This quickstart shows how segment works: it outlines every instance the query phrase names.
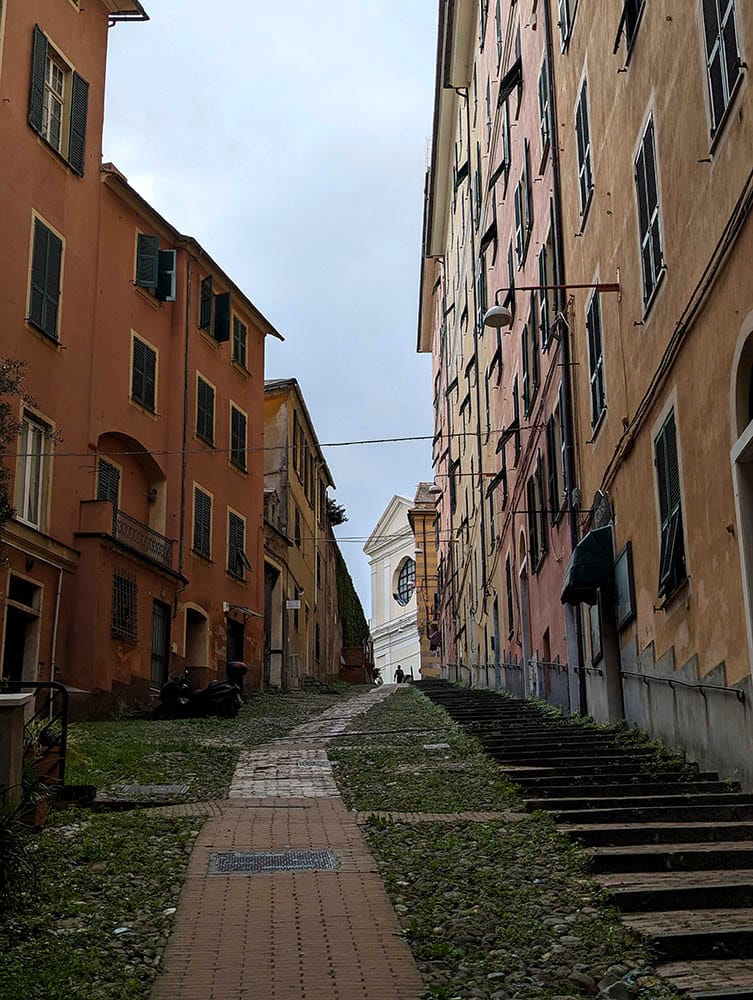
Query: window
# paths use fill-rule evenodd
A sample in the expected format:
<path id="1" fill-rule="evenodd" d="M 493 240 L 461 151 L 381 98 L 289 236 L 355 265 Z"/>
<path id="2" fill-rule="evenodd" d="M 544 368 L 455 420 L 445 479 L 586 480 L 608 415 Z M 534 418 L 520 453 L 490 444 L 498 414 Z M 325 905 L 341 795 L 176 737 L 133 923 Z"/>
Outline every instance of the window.
<path id="1" fill-rule="evenodd" d="M 132 360 L 131 399 L 153 413 L 156 407 L 156 379 L 157 353 L 153 348 L 140 338 L 134 335 L 132 339 Z"/>
<path id="2" fill-rule="evenodd" d="M 509 99 L 504 101 L 502 117 L 502 144 L 503 160 L 505 183 L 505 191 L 508 182 L 511 164 L 511 127 L 509 107 Z"/>
<path id="3" fill-rule="evenodd" d="M 292 428 L 293 426 L 292 435 L 292 459 L 293 467 L 297 472 L 298 466 L 298 422 L 297 413 L 294 409 L 293 413 Z"/>
<path id="4" fill-rule="evenodd" d="M 535 477 L 536 489 L 536 508 L 539 527 L 539 556 L 541 561 L 548 550 L 548 515 L 546 496 L 543 458 L 540 450 L 537 455 L 537 460 Z"/>
<path id="5" fill-rule="evenodd" d="M 537 324 L 535 298 L 535 293 L 531 293 L 531 309 L 528 320 L 522 330 L 522 367 L 523 373 L 522 386 L 524 417 L 530 415 L 534 398 L 539 384 L 539 370 Z"/>
<path id="6" fill-rule="evenodd" d="M 614 46 L 614 55 L 618 51 L 623 33 L 624 32 L 627 52 L 629 53 L 637 30 L 641 14 L 645 5 L 645 0 L 623 0 L 623 8 L 621 17 L 618 28 Z"/>
<path id="7" fill-rule="evenodd" d="M 397 586 L 397 591 L 394 597 L 397 603 L 401 606 L 406 606 L 413 595 L 415 589 L 416 565 L 413 559 L 409 558 L 404 561 L 398 575 Z"/>
<path id="8" fill-rule="evenodd" d="M 664 267 L 664 259 L 660 223 L 659 201 L 654 130 L 653 119 L 649 118 L 635 163 L 635 179 L 637 195 L 644 297 L 644 306 L 649 303 L 657 286 Z"/>
<path id="9" fill-rule="evenodd" d="M 251 571 L 251 566 L 245 552 L 245 522 L 243 518 L 232 511 L 228 511 L 228 558 L 227 569 L 228 573 L 238 579 L 243 580 L 245 576 L 245 571 Z"/>
<path id="10" fill-rule="evenodd" d="M 515 209 L 515 240 L 518 266 L 521 267 L 525 258 L 533 225 L 533 206 L 530 173 L 530 150 L 527 138 L 525 142 L 524 161 L 520 180 L 516 188 L 514 201 Z"/>
<path id="11" fill-rule="evenodd" d="M 740 76 L 742 66 L 739 52 L 735 19 L 735 0 L 703 0 L 703 11 L 708 83 L 709 88 L 712 124 L 711 136 L 717 133 L 731 98 L 732 93 Z"/>
<path id="12" fill-rule="evenodd" d="M 513 588 L 512 585 L 512 576 L 510 559 L 509 554 L 506 559 L 505 570 L 506 588 L 508 627 L 508 638 L 512 636 L 514 632 Z"/>
<path id="13" fill-rule="evenodd" d="M 116 571 L 113 576 L 113 589 L 111 623 L 111 635 L 116 639 L 134 644 L 138 642 L 138 590 L 135 575 L 126 571 Z"/>
<path id="14" fill-rule="evenodd" d="M 44 33 L 36 24 L 33 35 L 32 64 L 28 120 L 30 125 L 48 144 L 65 158 L 72 170 L 83 177 L 84 173 L 89 84 L 80 76 L 72 70 L 50 44 Z"/>
<path id="15" fill-rule="evenodd" d="M 561 50 L 565 49 L 570 36 L 572 24 L 571 9 L 571 0 L 558 0 L 558 24 L 560 36 Z"/>
<path id="16" fill-rule="evenodd" d="M 294 608 L 293 621 L 295 630 L 300 632 L 300 611 L 298 605 Z M 294 587 L 294 599 L 297 604 L 300 604 L 302 591 L 298 587 Z"/>
<path id="17" fill-rule="evenodd" d="M 25 413 L 22 419 L 19 438 L 19 467 L 16 491 L 16 512 L 19 519 L 40 530 L 45 527 L 47 494 L 49 487 L 50 467 L 49 442 L 51 431 L 49 426 L 31 415 Z"/>
<path id="18" fill-rule="evenodd" d="M 236 317 L 233 318 L 232 360 L 244 368 L 247 368 L 247 326 L 240 320 Z"/>
<path id="19" fill-rule="evenodd" d="M 491 80 L 488 76 L 487 79 L 485 100 L 486 106 L 486 146 L 488 150 L 491 141 L 493 122 L 492 111 L 491 88 Z"/>
<path id="20" fill-rule="evenodd" d="M 193 551 L 207 559 L 211 559 L 211 533 L 212 511 L 212 496 L 196 485 L 194 491 L 193 538 L 192 545 Z"/>
<path id="21" fill-rule="evenodd" d="M 550 114 L 550 92 L 548 62 L 545 57 L 540 73 L 538 84 L 541 147 L 542 153 L 542 163 L 543 163 L 549 148 L 551 135 Z"/>
<path id="22" fill-rule="evenodd" d="M 501 7 L 501 0 L 496 0 L 495 13 L 496 37 L 497 62 L 499 66 L 502 55 L 503 45 L 503 33 Z"/>
<path id="23" fill-rule="evenodd" d="M 520 410 L 518 374 L 516 373 L 513 384 L 513 412 L 514 442 L 514 453 L 516 464 L 521 452 Z"/>
<path id="24" fill-rule="evenodd" d="M 543 463 L 540 451 L 537 458 L 536 472 L 528 479 L 526 487 L 528 532 L 529 536 L 529 551 L 531 568 L 535 571 L 540 565 L 547 550 L 547 524 L 543 486 Z"/>
<path id="25" fill-rule="evenodd" d="M 301 519 L 300 511 L 297 506 L 295 506 L 294 513 L 294 538 L 296 546 L 300 549 L 302 542 Z"/>
<path id="26" fill-rule="evenodd" d="M 246 462 L 247 434 L 247 415 L 231 404 L 231 431 L 230 436 L 231 440 L 230 457 L 231 463 L 239 469 L 245 471 L 247 467 Z"/>
<path id="27" fill-rule="evenodd" d="M 200 304 L 199 327 L 200 329 L 209 331 L 211 329 L 214 299 L 213 290 L 213 280 L 211 276 L 207 276 L 200 282 Z"/>
<path id="28" fill-rule="evenodd" d="M 591 421 L 593 427 L 597 424 L 606 407 L 602 329 L 600 301 L 599 296 L 595 294 L 591 298 L 587 312 L 587 321 L 591 406 Z"/>
<path id="29" fill-rule="evenodd" d="M 552 314 L 551 301 L 552 294 L 547 288 L 554 284 L 551 263 L 553 258 L 550 234 L 540 250 L 538 261 L 538 271 L 539 283 L 537 319 L 542 350 L 546 350 L 549 344 L 551 331 L 551 318 Z"/>
<path id="30" fill-rule="evenodd" d="M 160 250 L 159 236 L 139 233 L 137 237 L 136 270 L 135 283 L 138 287 L 148 290 L 158 301 L 171 302 L 176 301 L 177 255 L 176 250 Z"/>
<path id="31" fill-rule="evenodd" d="M 215 392 L 213 387 L 199 375 L 197 381 L 196 428 L 196 436 L 210 445 L 214 445 L 214 418 Z"/>
<path id="32" fill-rule="evenodd" d="M 120 469 L 112 463 L 100 457 L 97 472 L 97 499 L 110 501 L 116 509 L 119 505 L 120 483 Z"/>
<path id="33" fill-rule="evenodd" d="M 587 83 L 585 79 L 582 85 L 577 107 L 575 126 L 576 132 L 579 181 L 579 195 L 581 220 L 585 218 L 590 203 L 593 190 L 593 176 L 591 158 L 590 131 L 588 117 Z"/>
<path id="34" fill-rule="evenodd" d="M 39 219 L 35 217 L 33 239 L 28 320 L 30 324 L 54 340 L 58 341 L 59 309 L 61 288 L 63 245 L 63 241 Z"/>
<path id="35" fill-rule="evenodd" d="M 658 596 L 669 597 L 686 577 L 679 465 L 675 418 L 673 410 L 662 427 L 655 441 L 655 462 L 658 492 L 661 536 L 661 546 Z"/>
<path id="36" fill-rule="evenodd" d="M 562 510 L 565 493 L 564 472 L 564 444 L 560 405 L 547 421 L 546 432 L 548 480 L 549 503 L 552 523 L 559 519 Z"/>
<path id="37" fill-rule="evenodd" d="M 227 342 L 230 338 L 230 322 L 232 311 L 231 296 L 230 292 L 215 294 L 213 290 L 213 276 L 208 276 L 201 280 L 200 289 L 200 299 L 199 328 L 205 331 L 219 343 Z"/>

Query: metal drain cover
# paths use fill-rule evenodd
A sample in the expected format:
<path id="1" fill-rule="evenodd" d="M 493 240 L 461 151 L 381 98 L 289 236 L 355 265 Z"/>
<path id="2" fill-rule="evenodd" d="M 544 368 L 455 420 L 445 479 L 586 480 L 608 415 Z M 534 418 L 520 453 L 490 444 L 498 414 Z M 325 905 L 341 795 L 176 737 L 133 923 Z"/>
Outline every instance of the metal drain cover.
<path id="1" fill-rule="evenodd" d="M 143 799 L 180 796 L 186 795 L 189 790 L 189 784 L 165 784 L 143 785 L 133 784 L 115 786 L 112 791 L 119 796 L 130 799 Z"/>
<path id="2" fill-rule="evenodd" d="M 287 851 L 254 851 L 218 853 L 209 856 L 208 875 L 218 875 L 285 872 L 295 871 L 337 870 L 339 860 L 331 850 L 289 850 Z"/>

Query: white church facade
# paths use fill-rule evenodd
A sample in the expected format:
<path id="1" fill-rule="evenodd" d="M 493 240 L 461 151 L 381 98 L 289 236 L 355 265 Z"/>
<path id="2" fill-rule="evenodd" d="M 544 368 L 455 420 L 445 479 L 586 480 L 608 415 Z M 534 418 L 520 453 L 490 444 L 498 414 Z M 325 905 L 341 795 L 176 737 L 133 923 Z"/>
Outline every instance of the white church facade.
<path id="1" fill-rule="evenodd" d="M 371 633 L 374 650 L 374 663 L 385 683 L 393 683 L 395 672 L 399 664 L 408 678 L 420 679 L 420 645 L 417 622 L 415 542 L 408 518 L 408 511 L 414 505 L 408 498 L 396 495 L 390 501 L 364 547 L 371 569 Z"/>

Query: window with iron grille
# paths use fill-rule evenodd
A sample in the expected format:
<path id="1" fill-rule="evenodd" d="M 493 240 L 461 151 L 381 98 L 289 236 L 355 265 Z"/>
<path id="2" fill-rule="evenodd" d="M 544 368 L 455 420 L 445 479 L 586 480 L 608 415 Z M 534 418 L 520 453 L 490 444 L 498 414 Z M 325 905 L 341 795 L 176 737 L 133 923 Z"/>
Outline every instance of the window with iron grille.
<path id="1" fill-rule="evenodd" d="M 635 163 L 635 178 L 638 207 L 644 299 L 644 304 L 648 304 L 657 286 L 664 267 L 664 259 L 661 233 L 656 151 L 653 119 L 649 118 Z"/>
<path id="2" fill-rule="evenodd" d="M 579 200 L 581 220 L 585 217 L 591 200 L 593 189 L 593 177 L 591 153 L 590 132 L 588 113 L 588 93 L 587 82 L 584 78 L 577 106 L 575 123 L 577 146 L 579 185 Z"/>
<path id="3" fill-rule="evenodd" d="M 212 496 L 198 487 L 194 487 L 194 494 L 193 551 L 207 559 L 211 558 L 211 531 L 212 509 Z"/>
<path id="4" fill-rule="evenodd" d="M 100 457 L 98 465 L 97 486 L 97 500 L 109 500 L 116 508 L 119 504 L 120 482 L 120 469 L 112 463 Z"/>
<path id="5" fill-rule="evenodd" d="M 680 476 L 675 417 L 673 410 L 664 423 L 654 443 L 661 536 L 661 545 L 658 593 L 660 597 L 669 597 L 687 576 L 684 543 Z"/>
<path id="6" fill-rule="evenodd" d="M 63 241 L 36 217 L 34 224 L 30 291 L 29 298 L 29 323 L 54 340 L 59 340 L 59 312 L 63 251 Z"/>
<path id="7" fill-rule="evenodd" d="M 247 326 L 237 317 L 233 317 L 232 360 L 245 368 L 247 367 Z"/>
<path id="8" fill-rule="evenodd" d="M 245 578 L 245 571 L 251 568 L 245 552 L 245 522 L 241 517 L 230 510 L 228 515 L 228 560 L 227 569 L 229 574 L 241 580 Z"/>
<path id="9" fill-rule="evenodd" d="M 114 638 L 131 643 L 136 643 L 138 639 L 138 615 L 137 611 L 138 591 L 135 575 L 127 571 L 120 571 L 113 573 L 113 589 L 111 623 L 111 633 Z"/>
<path id="10" fill-rule="evenodd" d="M 135 335 L 132 341 L 131 399 L 153 413 L 156 405 L 156 379 L 157 353 L 152 347 Z"/>
<path id="11" fill-rule="evenodd" d="M 231 446 L 230 457 L 231 463 L 241 470 L 246 471 L 247 427 L 247 417 L 242 411 L 231 405 Z"/>
<path id="12" fill-rule="evenodd" d="M 214 416 L 215 394 L 214 388 L 200 376 L 197 379 L 196 435 L 208 444 L 214 445 Z"/>
<path id="13" fill-rule="evenodd" d="M 587 315 L 591 408 L 591 421 L 593 427 L 597 424 L 606 407 L 603 347 L 600 299 L 598 295 L 594 295 L 591 299 L 588 308 Z"/>
<path id="14" fill-rule="evenodd" d="M 735 0 L 703 0 L 703 13 L 708 83 L 711 109 L 711 136 L 715 135 L 719 128 L 742 70 L 735 19 Z"/>

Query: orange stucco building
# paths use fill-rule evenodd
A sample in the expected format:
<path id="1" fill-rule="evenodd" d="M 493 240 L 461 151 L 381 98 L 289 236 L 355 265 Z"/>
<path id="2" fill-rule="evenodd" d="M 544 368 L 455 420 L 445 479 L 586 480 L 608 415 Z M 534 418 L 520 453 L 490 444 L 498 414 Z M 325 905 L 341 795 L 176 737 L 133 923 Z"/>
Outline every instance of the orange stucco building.
<path id="1" fill-rule="evenodd" d="M 18 453 L 5 459 L 12 473 L 15 516 L 3 526 L 0 627 L 4 676 L 27 680 L 56 678 L 84 693 L 87 711 L 149 692 L 176 668 L 194 667 L 197 681 L 224 674 L 227 659 L 247 662 L 252 689 L 262 683 L 264 599 L 263 512 L 264 338 L 278 333 L 196 241 L 179 233 L 136 193 L 113 165 L 100 166 L 108 24 L 145 18 L 138 0 L 95 0 L 85 8 L 70 0 L 56 5 L 34 0 L 25 4 L 0 4 L 0 227 L 0 354 L 25 361 L 29 399 L 15 402 L 20 429 Z"/>

